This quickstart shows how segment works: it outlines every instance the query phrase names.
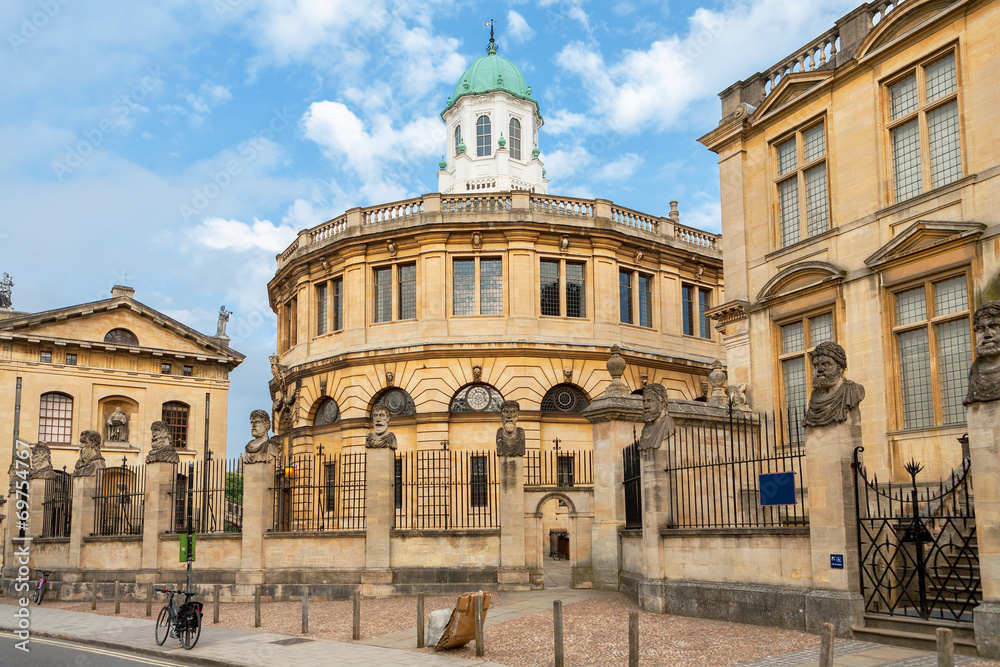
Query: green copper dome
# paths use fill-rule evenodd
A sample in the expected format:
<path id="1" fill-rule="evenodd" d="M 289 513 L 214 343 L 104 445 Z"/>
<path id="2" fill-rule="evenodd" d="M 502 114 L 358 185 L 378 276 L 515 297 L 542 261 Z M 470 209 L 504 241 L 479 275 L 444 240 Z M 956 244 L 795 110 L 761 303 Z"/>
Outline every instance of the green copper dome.
<path id="1" fill-rule="evenodd" d="M 472 95 L 500 90 L 507 92 L 517 97 L 537 103 L 531 96 L 531 88 L 526 85 L 522 72 L 513 62 L 497 55 L 495 44 L 491 44 L 487 55 L 477 59 L 460 78 L 445 110 L 452 107 L 462 96 Z"/>

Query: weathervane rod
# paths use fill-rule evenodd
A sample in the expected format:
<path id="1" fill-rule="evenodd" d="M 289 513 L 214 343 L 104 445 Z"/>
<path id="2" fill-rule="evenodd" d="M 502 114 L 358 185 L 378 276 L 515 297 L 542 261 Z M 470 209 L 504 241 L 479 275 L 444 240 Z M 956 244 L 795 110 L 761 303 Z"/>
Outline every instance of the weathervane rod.
<path id="1" fill-rule="evenodd" d="M 483 25 L 490 27 L 490 38 L 489 43 L 487 47 L 487 52 L 492 53 L 496 51 L 494 35 L 494 28 L 496 21 L 492 18 Z"/>

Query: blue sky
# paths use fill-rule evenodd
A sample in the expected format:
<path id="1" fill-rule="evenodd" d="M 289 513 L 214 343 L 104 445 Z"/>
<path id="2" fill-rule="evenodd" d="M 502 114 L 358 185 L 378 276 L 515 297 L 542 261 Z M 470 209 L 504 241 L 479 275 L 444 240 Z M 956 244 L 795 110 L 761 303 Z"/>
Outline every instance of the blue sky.
<path id="1" fill-rule="evenodd" d="M 301 229 L 321 223 L 344 210 L 435 191 L 437 165 L 446 143 L 439 115 L 462 72 L 486 50 L 489 18 L 496 18 L 500 54 L 519 64 L 545 119 L 539 142 L 553 194 L 604 198 L 653 215 L 667 215 L 669 200 L 679 200 L 682 224 L 719 231 L 718 175 L 715 157 L 695 141 L 720 120 L 719 91 L 788 55 L 856 5 L 853 0 L 806 3 L 759 0 L 726 3 L 557 0 L 502 2 L 295 0 L 6 1 L 0 7 L 0 217 L 0 269 L 14 276 L 14 308 L 34 312 L 108 297 L 113 283 L 135 286 L 137 299 L 212 336 L 221 304 L 235 312 L 228 327 L 233 346 L 248 358 L 231 376 L 228 453 L 235 456 L 249 437 L 246 417 L 252 408 L 269 406 L 267 357 L 275 346 L 275 319 L 267 304 L 266 283 L 275 270 L 275 256 Z"/>

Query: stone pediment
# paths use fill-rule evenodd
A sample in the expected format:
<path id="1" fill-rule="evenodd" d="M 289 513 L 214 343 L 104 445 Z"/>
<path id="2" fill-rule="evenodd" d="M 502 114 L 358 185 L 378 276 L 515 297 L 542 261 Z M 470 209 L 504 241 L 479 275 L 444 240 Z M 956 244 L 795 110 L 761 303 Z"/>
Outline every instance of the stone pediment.
<path id="1" fill-rule="evenodd" d="M 909 0 L 904 3 L 899 3 L 883 18 L 878 23 L 865 38 L 856 51 L 855 58 L 862 59 L 868 54 L 921 27 L 953 7 L 964 3 L 951 0 Z"/>
<path id="2" fill-rule="evenodd" d="M 846 274 L 846 270 L 831 263 L 819 261 L 806 261 L 787 267 L 769 280 L 756 297 L 759 302 L 767 302 L 812 288 L 826 285 L 832 282 L 840 282 Z"/>
<path id="3" fill-rule="evenodd" d="M 833 69 L 813 70 L 806 72 L 796 72 L 785 75 L 763 103 L 754 114 L 755 120 L 775 109 L 779 108 L 793 101 L 825 81 L 833 75 Z"/>
<path id="4" fill-rule="evenodd" d="M 978 236 L 986 229 L 986 224 L 970 222 L 917 221 L 902 231 L 894 238 L 865 260 L 865 264 L 869 267 L 875 269 L 897 260 L 919 255 L 930 250 Z"/>

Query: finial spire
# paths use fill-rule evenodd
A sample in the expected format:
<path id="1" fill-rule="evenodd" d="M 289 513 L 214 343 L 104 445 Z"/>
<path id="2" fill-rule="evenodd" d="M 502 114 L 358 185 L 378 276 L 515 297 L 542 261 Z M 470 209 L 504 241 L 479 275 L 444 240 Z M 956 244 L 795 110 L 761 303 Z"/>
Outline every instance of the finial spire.
<path id="1" fill-rule="evenodd" d="M 486 49 L 489 55 L 495 55 L 497 52 L 497 48 L 494 36 L 495 19 L 491 19 L 483 25 L 489 26 L 491 30 L 490 35 L 490 39 L 488 45 Z"/>

